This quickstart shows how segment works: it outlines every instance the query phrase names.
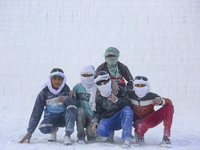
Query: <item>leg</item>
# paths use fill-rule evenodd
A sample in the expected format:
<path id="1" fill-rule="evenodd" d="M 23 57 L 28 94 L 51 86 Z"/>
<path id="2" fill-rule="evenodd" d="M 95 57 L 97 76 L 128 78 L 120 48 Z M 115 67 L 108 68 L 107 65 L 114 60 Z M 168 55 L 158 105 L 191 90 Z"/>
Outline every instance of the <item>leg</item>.
<path id="1" fill-rule="evenodd" d="M 77 109 L 72 107 L 70 107 L 66 110 L 65 115 L 65 131 L 67 135 L 70 135 L 74 132 L 74 128 L 76 119 Z"/>
<path id="2" fill-rule="evenodd" d="M 58 114 L 50 114 L 50 115 L 45 117 L 43 121 L 41 123 L 39 127 L 39 129 L 42 133 L 46 134 L 50 134 L 55 132 L 58 126 L 57 127 L 57 122 L 60 122 L 62 117 L 62 115 Z"/>
<path id="3" fill-rule="evenodd" d="M 125 140 L 130 140 L 132 129 L 133 112 L 132 109 L 128 106 L 126 106 L 123 108 L 113 116 L 109 118 L 101 120 L 98 127 L 97 128 L 97 134 L 104 137 L 108 137 L 112 135 L 112 130 L 117 130 L 122 129 L 122 139 Z"/>
<path id="4" fill-rule="evenodd" d="M 77 113 L 76 121 L 77 125 L 77 135 L 78 139 L 81 138 L 85 138 L 85 133 L 84 129 L 86 126 L 87 117 L 86 113 L 85 113 L 83 108 L 78 108 Z"/>
<path id="5" fill-rule="evenodd" d="M 164 122 L 164 136 L 170 136 L 170 131 L 172 123 L 174 108 L 172 104 L 167 104 L 158 110 L 149 115 L 142 119 L 137 120 L 134 124 L 135 132 L 142 137 L 143 139 L 144 135 L 149 128 L 152 128 L 156 126 L 162 122 L 163 120 Z"/>
<path id="6" fill-rule="evenodd" d="M 87 117 L 87 121 L 86 125 L 87 123 L 86 128 L 87 140 L 90 141 L 96 140 L 95 139 L 95 134 L 92 130 L 92 122 L 91 124 L 92 120 L 92 117 L 88 116 Z"/>

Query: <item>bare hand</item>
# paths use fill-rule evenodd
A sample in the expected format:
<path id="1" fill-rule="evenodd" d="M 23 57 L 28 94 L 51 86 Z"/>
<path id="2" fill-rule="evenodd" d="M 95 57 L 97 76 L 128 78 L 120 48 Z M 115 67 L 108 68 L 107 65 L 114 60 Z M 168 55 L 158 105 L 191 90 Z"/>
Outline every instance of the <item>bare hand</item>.
<path id="1" fill-rule="evenodd" d="M 73 97 L 76 97 L 76 94 L 74 90 L 70 90 L 72 91 L 69 91 L 69 96 L 71 97 L 75 96 Z"/>
<path id="2" fill-rule="evenodd" d="M 153 105 L 157 105 L 155 106 L 160 105 L 161 105 L 163 101 L 162 101 L 160 97 L 156 97 L 153 101 Z"/>
<path id="3" fill-rule="evenodd" d="M 118 83 L 114 81 L 111 82 L 112 93 L 115 95 L 119 94 L 118 93 L 119 87 L 118 88 Z"/>
<path id="4" fill-rule="evenodd" d="M 65 100 L 66 102 L 66 97 L 64 96 L 59 96 L 57 101 L 63 103 Z"/>
<path id="5" fill-rule="evenodd" d="M 117 100 L 117 98 L 112 92 L 109 97 L 106 99 L 113 101 L 111 102 L 116 102 Z"/>
<path id="6" fill-rule="evenodd" d="M 25 135 L 21 141 L 18 143 L 24 143 L 27 139 L 29 144 L 30 144 L 30 142 L 31 136 L 27 135 Z"/>
<path id="7" fill-rule="evenodd" d="M 100 125 L 96 122 L 93 122 L 92 125 L 92 130 L 95 134 L 97 131 L 97 126 L 98 126 Z"/>

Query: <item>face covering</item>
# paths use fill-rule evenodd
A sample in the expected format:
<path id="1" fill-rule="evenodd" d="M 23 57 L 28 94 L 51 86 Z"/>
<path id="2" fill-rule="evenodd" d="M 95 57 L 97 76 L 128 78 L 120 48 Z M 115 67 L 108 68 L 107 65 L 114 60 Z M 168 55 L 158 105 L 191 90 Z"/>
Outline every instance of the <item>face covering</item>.
<path id="1" fill-rule="evenodd" d="M 146 86 L 144 87 L 134 87 L 135 93 L 139 98 L 143 98 L 147 93 L 148 91 L 148 87 Z"/>
<path id="2" fill-rule="evenodd" d="M 85 77 L 81 76 L 81 82 L 83 86 L 89 94 L 89 92 L 90 92 L 92 87 L 94 84 L 94 74 L 93 76 L 87 77 Z"/>
<path id="3" fill-rule="evenodd" d="M 119 76 L 118 65 L 118 57 L 105 57 L 105 59 L 107 63 L 107 67 L 112 77 L 118 78 L 117 77 Z"/>
<path id="4" fill-rule="evenodd" d="M 111 79 L 107 84 L 103 85 L 97 86 L 100 91 L 100 93 L 103 97 L 107 97 L 106 98 L 110 96 L 111 92 Z"/>
<path id="5" fill-rule="evenodd" d="M 118 57 L 105 57 L 106 62 L 111 66 L 116 66 L 117 65 Z"/>

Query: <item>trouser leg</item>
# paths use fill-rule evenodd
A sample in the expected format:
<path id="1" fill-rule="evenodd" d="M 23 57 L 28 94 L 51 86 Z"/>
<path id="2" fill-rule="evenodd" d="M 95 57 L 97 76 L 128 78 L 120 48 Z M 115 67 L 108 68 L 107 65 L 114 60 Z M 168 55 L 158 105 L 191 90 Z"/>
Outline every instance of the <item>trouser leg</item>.
<path id="1" fill-rule="evenodd" d="M 167 104 L 158 110 L 149 115 L 142 119 L 137 120 L 134 124 L 135 132 L 141 136 L 143 139 L 144 135 L 149 128 L 152 128 L 156 126 L 162 122 L 163 120 L 164 126 L 164 136 L 170 136 L 170 133 L 172 122 L 174 110 L 174 108 L 172 104 Z"/>
<path id="2" fill-rule="evenodd" d="M 86 127 L 87 117 L 86 113 L 85 113 L 83 108 L 78 108 L 77 111 L 76 123 L 77 125 L 77 137 L 80 138 L 85 138 L 85 132 L 84 128 Z"/>
<path id="3" fill-rule="evenodd" d="M 122 139 L 125 140 L 130 140 L 131 132 L 132 132 L 132 128 L 133 112 L 129 106 L 126 106 L 123 108 L 113 116 L 109 118 L 101 120 L 98 127 L 97 128 L 97 134 L 103 137 L 108 137 L 112 135 L 113 131 L 113 130 L 117 130 L 122 129 Z"/>
<path id="4" fill-rule="evenodd" d="M 77 109 L 72 107 L 68 107 L 70 108 L 66 109 L 65 118 L 65 131 L 67 135 L 70 135 L 74 132 L 74 128 L 76 119 Z"/>

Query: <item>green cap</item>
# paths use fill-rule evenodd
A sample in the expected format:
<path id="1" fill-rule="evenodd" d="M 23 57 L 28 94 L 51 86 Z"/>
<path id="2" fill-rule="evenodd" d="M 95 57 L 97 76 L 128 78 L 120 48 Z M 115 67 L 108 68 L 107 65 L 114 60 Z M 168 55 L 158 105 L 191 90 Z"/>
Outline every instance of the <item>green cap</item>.
<path id="1" fill-rule="evenodd" d="M 119 56 L 119 50 L 114 47 L 110 47 L 108 48 L 107 48 L 104 56 L 107 57 L 105 56 L 112 55 Z"/>

